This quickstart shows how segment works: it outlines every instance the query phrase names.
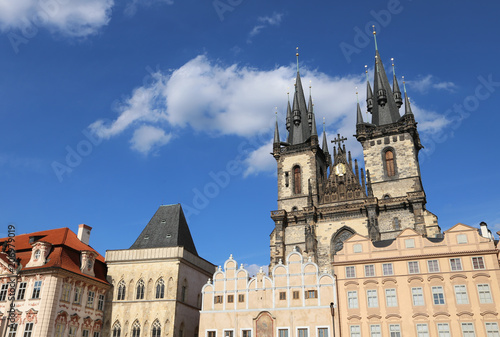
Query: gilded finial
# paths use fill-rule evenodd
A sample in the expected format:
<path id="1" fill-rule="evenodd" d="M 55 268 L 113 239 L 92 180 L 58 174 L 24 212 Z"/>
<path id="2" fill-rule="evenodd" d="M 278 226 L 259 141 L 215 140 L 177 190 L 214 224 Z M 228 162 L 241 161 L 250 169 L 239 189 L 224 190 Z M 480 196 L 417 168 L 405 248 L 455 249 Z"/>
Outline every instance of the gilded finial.
<path id="1" fill-rule="evenodd" d="M 296 51 L 297 65 L 297 72 L 299 72 L 299 51 L 298 53 L 299 47 L 296 47 Z"/>
<path id="2" fill-rule="evenodd" d="M 406 96 L 406 89 L 404 76 L 402 76 L 403 84 L 404 88 L 404 92 Z"/>
<path id="3" fill-rule="evenodd" d="M 369 66 L 365 65 L 365 71 L 367 82 L 369 81 L 368 72 L 368 67 Z"/>
<path id="4" fill-rule="evenodd" d="M 394 58 L 391 58 L 393 73 L 394 75 L 395 73 L 395 71 Z"/>
<path id="5" fill-rule="evenodd" d="M 325 132 L 325 117 L 323 117 L 323 132 Z"/>
<path id="6" fill-rule="evenodd" d="M 359 104 L 358 88 L 359 87 L 356 87 L 356 91 L 357 103 Z"/>
<path id="7" fill-rule="evenodd" d="M 374 40 L 375 44 L 375 50 L 378 51 L 377 41 L 376 38 L 376 34 L 375 25 L 372 25 L 373 31 Z"/>

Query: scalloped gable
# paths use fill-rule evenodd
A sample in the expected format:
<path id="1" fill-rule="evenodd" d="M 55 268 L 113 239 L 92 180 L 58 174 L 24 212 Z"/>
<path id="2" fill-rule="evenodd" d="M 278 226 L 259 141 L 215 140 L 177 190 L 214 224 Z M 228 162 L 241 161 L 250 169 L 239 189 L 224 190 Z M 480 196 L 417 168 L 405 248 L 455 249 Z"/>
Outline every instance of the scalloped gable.
<path id="1" fill-rule="evenodd" d="M 443 232 L 444 234 L 453 232 L 466 231 L 473 231 L 477 232 L 478 230 L 478 229 L 464 224 L 462 223 L 457 223 L 457 224 L 448 229 Z"/>
<path id="2" fill-rule="evenodd" d="M 422 237 L 422 235 L 418 233 L 413 229 L 409 228 L 405 228 L 398 236 L 396 236 L 395 240 L 398 240 L 399 238 L 408 237 Z"/>

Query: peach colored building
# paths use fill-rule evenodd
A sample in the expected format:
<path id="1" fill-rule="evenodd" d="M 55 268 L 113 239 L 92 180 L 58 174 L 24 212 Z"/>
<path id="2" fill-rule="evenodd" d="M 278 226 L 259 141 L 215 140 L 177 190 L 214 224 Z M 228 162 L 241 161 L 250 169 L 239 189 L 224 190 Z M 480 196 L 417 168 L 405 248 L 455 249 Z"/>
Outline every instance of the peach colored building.
<path id="1" fill-rule="evenodd" d="M 344 242 L 344 248 L 334 256 L 333 271 L 337 275 L 339 316 L 342 337 L 370 336 L 375 337 L 387 336 L 394 337 L 448 337 L 452 336 L 471 337 L 478 336 L 499 337 L 500 270 L 495 242 L 483 222 L 480 230 L 462 224 L 458 224 L 444 232 L 443 238 L 426 238 L 411 229 L 406 229 L 394 239 L 375 242 L 356 233 Z"/>
<path id="2" fill-rule="evenodd" d="M 254 277 L 250 278 L 248 272 L 231 257 L 225 262 L 223 270 L 220 266 L 213 276 L 213 282 L 209 281 L 202 289 L 203 300 L 200 318 L 200 336 L 209 337 L 270 337 L 274 336 L 285 337 L 293 336 L 306 337 L 311 336 L 326 337 L 332 335 L 332 320 L 331 307 L 335 302 L 335 284 L 333 276 L 326 271 L 321 271 L 316 263 L 310 261 L 304 261 L 302 254 L 296 250 L 287 255 L 286 261 L 280 261 L 272 270 L 269 277 L 262 270 Z"/>
<path id="3" fill-rule="evenodd" d="M 44 337 L 48 336 L 63 337 L 101 337 L 101 331 L 105 306 L 105 295 L 110 286 L 106 279 L 106 268 L 103 257 L 88 245 L 91 227 L 81 224 L 77 235 L 67 228 L 54 229 L 15 236 L 14 245 L 18 261 L 9 260 L 7 248 L 0 253 L 0 335 L 11 337 L 21 336 L 26 337 Z M 17 278 L 17 282 L 11 292 L 10 281 Z M 0 239 L 0 245 L 6 243 L 9 238 Z"/>

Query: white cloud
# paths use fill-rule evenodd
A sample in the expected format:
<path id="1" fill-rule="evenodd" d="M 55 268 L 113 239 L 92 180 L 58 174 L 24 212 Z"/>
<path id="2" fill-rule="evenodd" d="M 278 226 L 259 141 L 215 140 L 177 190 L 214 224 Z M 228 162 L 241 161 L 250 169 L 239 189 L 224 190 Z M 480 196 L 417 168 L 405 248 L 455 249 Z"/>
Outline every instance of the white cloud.
<path id="1" fill-rule="evenodd" d="M 4 31 L 12 29 L 19 29 L 32 32 L 40 28 L 45 28 L 54 33 L 59 33 L 62 35 L 74 37 L 83 37 L 97 33 L 99 30 L 109 22 L 111 14 L 111 9 L 114 4 L 113 0 L 53 0 L 49 1 L 31 0 L 0 0 L 0 29 Z"/>
<path id="2" fill-rule="evenodd" d="M 406 81 L 407 85 L 413 91 L 417 91 L 423 93 L 427 93 L 430 89 L 443 90 L 450 92 L 455 92 L 457 86 L 452 82 L 437 82 L 433 75 L 427 75 L 416 80 Z"/>
<path id="3" fill-rule="evenodd" d="M 267 276 L 268 272 L 268 265 L 263 265 L 261 266 L 256 264 L 252 264 L 248 265 L 249 264 L 244 264 L 244 267 L 248 272 L 251 277 L 256 275 L 260 270 L 262 268 L 263 271 Z"/>
<path id="4" fill-rule="evenodd" d="M 284 13 L 273 13 L 273 15 L 272 16 L 268 16 L 258 17 L 257 20 L 259 24 L 253 27 L 248 36 L 247 43 L 251 43 L 252 42 L 252 38 L 259 34 L 263 29 L 268 27 L 269 26 L 279 26 L 282 20 L 283 14 Z"/>
<path id="5" fill-rule="evenodd" d="M 148 153 L 166 143 L 175 137 L 175 129 L 189 127 L 212 136 L 232 135 L 259 140 L 241 159 L 245 166 L 244 176 L 266 172 L 275 172 L 275 162 L 271 154 L 275 119 L 274 108 L 278 104 L 278 117 L 281 140 L 285 142 L 287 133 L 284 127 L 287 102 L 286 91 L 293 87 L 296 70 L 295 65 L 283 66 L 267 70 L 263 70 L 235 65 L 224 65 L 211 61 L 205 55 L 200 55 L 168 74 L 156 72 L 150 84 L 133 89 L 131 96 L 124 100 L 117 110 L 119 116 L 109 124 L 99 120 L 90 125 L 91 129 L 102 138 L 106 139 L 122 134 L 128 129 L 134 132 L 131 142 L 132 150 Z M 355 87 L 363 88 L 359 92 L 364 93 L 365 79 L 364 74 L 341 77 L 332 77 L 316 70 L 302 69 L 300 74 L 307 93 L 308 82 L 312 81 L 312 93 L 320 140 L 322 136 L 321 120 L 325 116 L 328 141 L 334 138 L 338 133 L 348 138 L 346 147 L 352 150 L 354 157 L 361 156 L 361 150 L 353 136 L 355 132 L 356 110 Z M 419 132 L 424 133 L 438 133 L 450 123 L 443 115 L 422 108 L 413 102 L 412 108 L 419 123 Z M 369 121 L 368 116 L 363 112 L 364 121 Z M 146 135 L 148 130 L 155 132 L 150 136 Z M 332 153 L 332 144 L 328 142 L 329 149 Z M 360 102 L 364 103 L 364 97 L 360 96 Z M 144 126 L 155 127 L 150 130 Z M 400 111 L 404 114 L 404 106 Z"/>
<path id="6" fill-rule="evenodd" d="M 129 16 L 133 16 L 136 13 L 139 6 L 150 6 L 154 4 L 160 3 L 164 3 L 168 5 L 170 5 L 174 4 L 174 0 L 129 0 L 124 10 L 124 13 Z"/>
<path id="7" fill-rule="evenodd" d="M 135 130 L 132 138 L 130 142 L 132 144 L 131 148 L 140 152 L 144 154 L 148 154 L 152 149 L 154 147 L 158 147 L 164 145 L 168 143 L 172 137 L 172 135 L 167 133 L 162 129 L 157 127 L 145 125 L 146 126 L 142 126 Z"/>

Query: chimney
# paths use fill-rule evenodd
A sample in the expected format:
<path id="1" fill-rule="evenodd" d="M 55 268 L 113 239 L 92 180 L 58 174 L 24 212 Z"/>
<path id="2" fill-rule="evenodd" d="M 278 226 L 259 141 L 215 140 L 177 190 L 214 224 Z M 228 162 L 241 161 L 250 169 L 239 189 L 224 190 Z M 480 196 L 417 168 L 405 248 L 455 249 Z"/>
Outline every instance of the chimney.
<path id="1" fill-rule="evenodd" d="M 93 228 L 89 226 L 84 224 L 80 224 L 78 230 L 77 238 L 83 243 L 87 245 L 89 244 L 90 233 L 92 229 Z"/>
<path id="2" fill-rule="evenodd" d="M 488 228 L 486 223 L 485 222 L 481 222 L 480 225 L 480 235 L 491 240 L 493 240 L 494 239 L 492 234 L 490 230 Z"/>

